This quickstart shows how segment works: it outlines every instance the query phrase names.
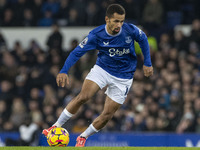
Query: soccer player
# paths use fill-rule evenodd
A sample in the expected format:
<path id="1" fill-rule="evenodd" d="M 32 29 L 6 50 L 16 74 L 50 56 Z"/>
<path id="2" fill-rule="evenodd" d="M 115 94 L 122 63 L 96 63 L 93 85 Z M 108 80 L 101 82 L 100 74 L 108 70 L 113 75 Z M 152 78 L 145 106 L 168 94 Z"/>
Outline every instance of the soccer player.
<path id="1" fill-rule="evenodd" d="M 147 78 L 153 74 L 153 68 L 151 63 L 150 52 L 148 42 L 145 33 L 133 24 L 124 23 L 125 17 L 125 10 L 121 5 L 117 4 L 110 4 L 107 9 L 105 18 L 106 24 L 100 26 L 92 30 L 89 34 L 70 54 L 66 60 L 64 65 L 56 79 L 57 85 L 63 87 L 69 83 L 68 71 L 73 64 L 83 55 L 90 50 L 99 50 L 97 59 L 96 63 L 89 73 L 84 81 L 81 91 L 75 98 L 73 98 L 63 111 L 54 125 L 48 129 L 43 129 L 43 134 L 47 135 L 50 130 L 55 127 L 60 127 L 77 112 L 81 105 L 88 101 L 96 92 L 106 86 L 107 86 L 106 94 L 106 98 L 103 111 L 92 123 L 77 139 L 76 147 L 84 147 L 87 138 L 91 135 L 97 132 L 104 127 L 114 114 L 120 107 L 124 102 L 127 96 L 129 90 L 132 84 L 133 78 L 134 73 L 136 69 L 137 60 L 134 48 L 134 41 L 138 42 L 142 50 L 144 57 L 144 63 L 143 68 L 144 74 Z"/>

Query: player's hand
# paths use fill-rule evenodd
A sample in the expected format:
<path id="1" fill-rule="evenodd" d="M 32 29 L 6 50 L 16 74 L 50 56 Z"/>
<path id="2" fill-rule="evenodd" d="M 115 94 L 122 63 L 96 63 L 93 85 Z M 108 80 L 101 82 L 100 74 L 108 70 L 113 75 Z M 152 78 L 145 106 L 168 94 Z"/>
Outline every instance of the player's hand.
<path id="1" fill-rule="evenodd" d="M 144 65 L 143 66 L 144 76 L 148 77 L 152 75 L 153 75 L 153 67 L 151 66 L 152 67 L 148 67 Z"/>
<path id="2" fill-rule="evenodd" d="M 67 74 L 63 73 L 59 73 L 56 78 L 57 85 L 60 87 L 66 87 L 64 86 L 69 85 L 69 78 Z"/>

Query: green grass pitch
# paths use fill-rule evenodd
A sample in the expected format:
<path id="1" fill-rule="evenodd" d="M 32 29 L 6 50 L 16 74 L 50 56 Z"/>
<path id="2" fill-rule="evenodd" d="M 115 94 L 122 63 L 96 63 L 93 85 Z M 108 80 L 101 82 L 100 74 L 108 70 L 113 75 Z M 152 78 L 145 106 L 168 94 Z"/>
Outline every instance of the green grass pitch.
<path id="1" fill-rule="evenodd" d="M 0 150 L 199 150 L 199 148 L 195 148 L 191 147 L 193 148 L 181 147 L 85 147 L 81 148 L 71 147 L 0 147 Z"/>

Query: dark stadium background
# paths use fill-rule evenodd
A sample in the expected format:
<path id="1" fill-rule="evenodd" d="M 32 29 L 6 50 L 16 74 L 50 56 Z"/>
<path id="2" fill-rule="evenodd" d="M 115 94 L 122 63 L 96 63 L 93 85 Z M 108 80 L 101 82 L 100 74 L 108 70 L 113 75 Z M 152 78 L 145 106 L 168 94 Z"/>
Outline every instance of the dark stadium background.
<path id="1" fill-rule="evenodd" d="M 19 134 L 26 140 L 31 142 L 27 145 L 46 145 L 45 139 L 41 134 L 42 129 L 47 128 L 53 124 L 68 102 L 80 91 L 83 79 L 95 63 L 96 57 L 96 51 L 92 51 L 83 56 L 70 71 L 70 85 L 66 88 L 58 88 L 55 81 L 56 76 L 68 55 L 86 35 L 85 30 L 93 29 L 94 27 L 105 23 L 104 19 L 106 7 L 112 3 L 118 3 L 125 7 L 126 11 L 126 21 L 134 24 L 138 26 L 147 34 L 150 46 L 152 61 L 154 69 L 154 75 L 148 79 L 144 77 L 142 69 L 143 59 L 138 45 L 136 45 L 136 51 L 138 55 L 138 66 L 134 78 L 134 82 L 129 94 L 125 103 L 103 130 L 99 133 L 88 140 L 88 146 L 96 145 L 101 146 L 200 146 L 200 142 L 198 136 L 200 132 L 200 15 L 200 0 L 0 0 L 0 145 L 5 146 L 7 140 L 7 145 L 23 145 L 27 143 L 19 139 Z M 99 92 L 67 123 L 63 126 L 70 132 L 71 137 L 71 141 L 70 145 L 74 145 L 75 139 L 79 132 L 83 132 L 96 116 L 102 111 L 105 96 L 104 90 Z M 24 124 L 28 126 L 33 125 L 30 132 L 25 131 L 19 132 L 19 130 Z M 78 30 L 75 37 L 72 33 Z M 31 34 L 35 36 L 31 39 Z M 84 34 L 80 31 L 84 30 Z M 38 34 L 34 34 L 37 30 Z"/>

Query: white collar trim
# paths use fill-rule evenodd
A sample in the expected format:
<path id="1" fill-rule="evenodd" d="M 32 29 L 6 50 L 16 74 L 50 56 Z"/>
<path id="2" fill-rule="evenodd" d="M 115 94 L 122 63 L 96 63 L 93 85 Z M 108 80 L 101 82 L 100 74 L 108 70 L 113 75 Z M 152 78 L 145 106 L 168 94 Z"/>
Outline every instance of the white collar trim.
<path id="1" fill-rule="evenodd" d="M 106 27 L 108 26 L 106 24 L 105 26 L 105 30 L 108 35 L 113 37 L 117 36 L 121 33 L 122 29 L 122 27 L 121 27 L 119 32 L 117 34 L 113 35 L 109 33 L 108 32 Z"/>

